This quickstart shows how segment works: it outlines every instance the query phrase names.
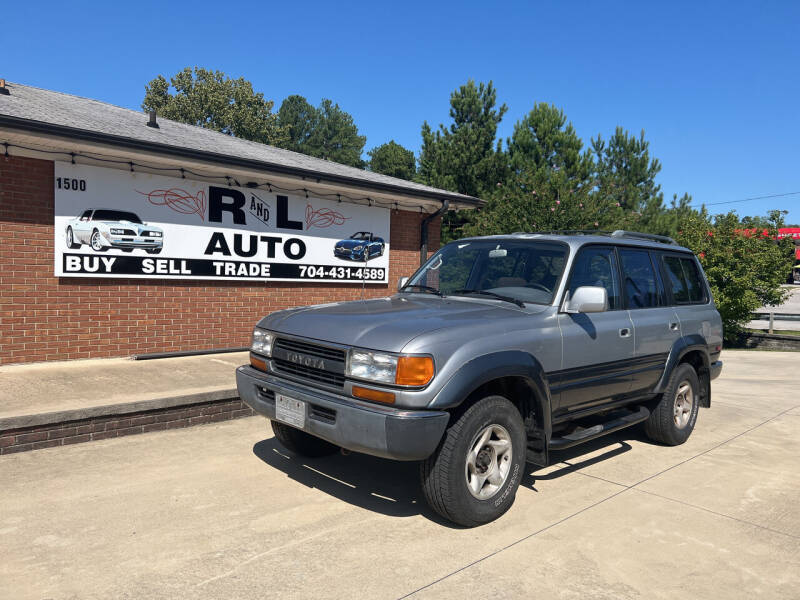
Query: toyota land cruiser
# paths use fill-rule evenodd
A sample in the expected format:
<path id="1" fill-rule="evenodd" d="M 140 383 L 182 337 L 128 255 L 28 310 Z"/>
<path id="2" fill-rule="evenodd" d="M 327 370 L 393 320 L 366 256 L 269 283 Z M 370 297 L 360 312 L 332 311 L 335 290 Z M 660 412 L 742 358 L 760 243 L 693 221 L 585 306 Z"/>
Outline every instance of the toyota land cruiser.
<path id="1" fill-rule="evenodd" d="M 443 246 L 409 279 L 401 278 L 396 295 L 384 298 L 296 308 L 276 312 L 260 320 L 253 334 L 250 363 L 237 369 L 237 388 L 244 402 L 271 421 L 276 439 L 289 450 L 304 456 L 319 456 L 345 449 L 398 460 L 420 461 L 421 488 L 434 511 L 460 525 L 475 526 L 496 519 L 511 507 L 526 464 L 547 465 L 550 450 L 565 448 L 641 423 L 649 439 L 667 445 L 683 444 L 695 428 L 699 407 L 710 407 L 710 383 L 721 371 L 722 324 L 698 259 L 669 238 L 622 231 L 607 234 L 577 232 L 557 234 L 524 233 L 464 239 Z"/>

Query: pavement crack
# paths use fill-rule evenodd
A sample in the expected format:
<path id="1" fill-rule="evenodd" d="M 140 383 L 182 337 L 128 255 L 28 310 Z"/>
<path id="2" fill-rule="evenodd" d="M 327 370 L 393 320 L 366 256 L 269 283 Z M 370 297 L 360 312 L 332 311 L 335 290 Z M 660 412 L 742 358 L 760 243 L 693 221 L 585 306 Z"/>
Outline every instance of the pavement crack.
<path id="1" fill-rule="evenodd" d="M 644 483 L 710 452 L 761 427 L 766 424 L 800 407 L 799 405 L 787 409 L 703 451 L 635 483 L 628 485 L 618 483 L 576 471 L 582 475 L 607 482 L 624 488 L 559 520 L 533 532 L 509 544 L 471 562 L 424 585 L 396 599 L 403 600 L 434 586 L 449 578 L 493 557 L 519 544 L 559 525 Z M 712 513 L 735 520 L 739 519 L 699 507 L 693 507 Z M 755 524 L 744 521 L 740 522 L 773 531 Z M 790 534 L 782 534 L 791 537 L 796 537 Z M 674 500 L 665 496 L 664 499 Z M 649 493 L 639 489 L 634 490 Z M 683 503 L 690 507 L 694 505 Z"/>
<path id="2" fill-rule="evenodd" d="M 713 514 L 722 517 L 780 535 L 800 540 L 800 536 L 793 534 L 777 530 L 745 520 L 723 513 L 716 511 L 688 502 L 643 489 L 635 488 L 635 492 L 647 494 L 653 496 L 689 507 Z"/>

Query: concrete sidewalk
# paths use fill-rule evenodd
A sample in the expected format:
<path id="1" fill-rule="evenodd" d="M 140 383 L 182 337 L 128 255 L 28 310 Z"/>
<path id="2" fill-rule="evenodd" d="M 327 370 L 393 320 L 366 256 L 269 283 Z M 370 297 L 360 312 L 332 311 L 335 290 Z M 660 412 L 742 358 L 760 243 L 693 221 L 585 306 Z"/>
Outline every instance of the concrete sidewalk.
<path id="1" fill-rule="evenodd" d="M 22 444 L 39 444 L 22 449 L 33 449 L 47 445 L 63 445 L 64 442 L 47 444 L 43 442 L 95 433 L 104 434 L 110 428 L 105 424 L 99 428 L 95 427 L 97 421 L 126 415 L 129 419 L 138 418 L 137 426 L 154 425 L 157 414 L 167 411 L 167 416 L 180 416 L 178 410 L 202 406 L 199 412 L 184 416 L 196 419 L 218 413 L 212 404 L 228 401 L 231 411 L 239 409 L 235 381 L 235 368 L 247 362 L 247 351 L 186 357 L 136 361 L 129 359 L 103 359 L 0 366 L 0 451 L 6 454 L 10 446 L 19 446 L 18 440 L 9 443 L 9 435 L 24 436 Z M 132 425 L 126 421 L 118 429 L 127 429 Z M 80 434 L 76 427 L 84 427 Z M 77 441 L 89 441 L 82 437 Z M 103 435 L 96 438 L 116 436 Z"/>

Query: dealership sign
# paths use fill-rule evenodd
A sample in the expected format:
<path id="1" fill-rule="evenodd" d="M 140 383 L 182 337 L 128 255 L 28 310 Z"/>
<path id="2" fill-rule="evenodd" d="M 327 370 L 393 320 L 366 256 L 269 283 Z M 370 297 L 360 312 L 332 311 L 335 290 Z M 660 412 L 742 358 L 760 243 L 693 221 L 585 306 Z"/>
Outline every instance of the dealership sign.
<path id="1" fill-rule="evenodd" d="M 381 283 L 388 282 L 390 210 L 386 209 L 265 190 L 67 163 L 55 162 L 55 275 L 67 277 L 97 277 L 303 281 L 333 281 Z"/>

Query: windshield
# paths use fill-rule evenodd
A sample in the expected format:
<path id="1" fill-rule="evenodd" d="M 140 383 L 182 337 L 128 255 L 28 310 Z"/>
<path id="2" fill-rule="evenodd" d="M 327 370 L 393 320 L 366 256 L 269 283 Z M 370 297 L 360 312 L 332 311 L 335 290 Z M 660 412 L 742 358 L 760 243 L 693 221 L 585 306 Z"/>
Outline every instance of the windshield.
<path id="1" fill-rule="evenodd" d="M 350 239 L 359 240 L 369 240 L 369 238 L 371 234 L 367 232 L 360 232 L 353 234 Z"/>
<path id="2" fill-rule="evenodd" d="M 551 304 L 565 265 L 568 249 L 563 243 L 510 240 L 477 240 L 450 243 L 434 255 L 409 281 L 403 291 L 411 293 L 426 293 L 424 288 L 446 295 L 474 295 L 478 297 L 479 292 L 488 299 L 492 294 L 505 296 L 516 301 L 543 304 Z"/>
<path id="3" fill-rule="evenodd" d="M 127 221 L 133 223 L 142 224 L 142 223 L 138 216 L 131 212 L 103 209 L 95 211 L 91 220 L 98 221 Z"/>

